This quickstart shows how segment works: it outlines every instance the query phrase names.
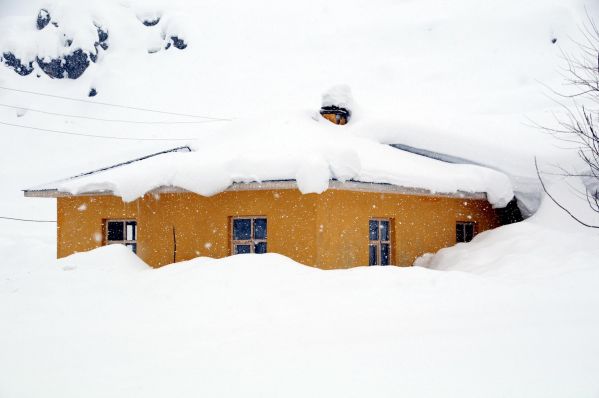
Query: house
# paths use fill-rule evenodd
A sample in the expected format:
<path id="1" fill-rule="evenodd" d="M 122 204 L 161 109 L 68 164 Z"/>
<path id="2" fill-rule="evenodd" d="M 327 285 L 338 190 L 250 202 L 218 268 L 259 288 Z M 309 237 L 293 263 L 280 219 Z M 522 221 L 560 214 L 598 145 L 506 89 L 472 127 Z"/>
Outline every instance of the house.
<path id="1" fill-rule="evenodd" d="M 57 257 L 62 257 L 110 244 L 124 244 L 150 265 L 156 267 L 201 256 L 220 257 L 238 254 L 276 252 L 308 265 L 329 269 L 368 265 L 387 265 L 410 266 L 418 256 L 461 242 L 469 242 L 476 234 L 501 225 L 500 210 L 514 198 L 509 179 L 499 172 L 476 165 L 453 164 L 347 134 L 340 125 L 319 122 L 303 126 L 279 139 L 281 129 L 273 127 L 269 133 L 261 126 L 254 135 L 245 132 L 205 139 L 197 148 L 186 146 L 160 152 L 23 191 L 25 197 L 57 198 Z"/>

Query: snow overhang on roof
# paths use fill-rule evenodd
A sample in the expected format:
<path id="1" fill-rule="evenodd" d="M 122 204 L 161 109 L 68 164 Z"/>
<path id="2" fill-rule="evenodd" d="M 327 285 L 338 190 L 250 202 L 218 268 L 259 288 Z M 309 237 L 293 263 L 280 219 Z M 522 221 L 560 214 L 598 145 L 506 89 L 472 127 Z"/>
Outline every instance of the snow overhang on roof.
<path id="1" fill-rule="evenodd" d="M 222 138 L 195 149 L 187 146 L 170 149 L 84 173 L 65 179 L 24 190 L 25 197 L 52 197 L 102 195 L 116 195 L 130 202 L 150 192 L 193 192 L 207 197 L 225 191 L 277 189 L 297 189 L 304 193 L 320 193 L 328 189 L 336 189 L 464 198 L 486 199 L 496 207 L 503 207 L 513 198 L 510 180 L 502 173 L 475 165 L 451 164 L 411 153 L 366 139 L 345 136 L 343 140 L 334 140 L 323 143 L 304 139 L 296 143 L 283 140 L 267 143 L 270 149 L 247 146 L 247 151 L 220 145 Z"/>

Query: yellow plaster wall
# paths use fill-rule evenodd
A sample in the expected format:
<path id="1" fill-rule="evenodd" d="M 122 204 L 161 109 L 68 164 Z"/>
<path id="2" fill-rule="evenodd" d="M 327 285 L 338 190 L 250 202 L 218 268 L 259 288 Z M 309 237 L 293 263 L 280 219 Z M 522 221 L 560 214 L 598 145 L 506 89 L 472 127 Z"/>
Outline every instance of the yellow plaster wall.
<path id="1" fill-rule="evenodd" d="M 368 226 L 370 218 L 388 218 L 392 220 L 391 235 L 392 254 L 391 259 L 392 264 L 406 266 L 412 265 L 415 259 L 425 253 L 437 251 L 442 248 L 454 245 L 456 237 L 455 226 L 456 221 L 476 221 L 478 233 L 497 226 L 499 222 L 494 210 L 486 200 L 470 200 L 454 198 L 408 195 L 389 193 L 353 192 L 349 191 L 329 190 L 321 195 L 319 203 L 319 223 L 323 229 L 318 235 L 317 264 L 323 268 L 342 268 L 368 264 Z"/>
<path id="2" fill-rule="evenodd" d="M 487 201 L 395 194 L 330 190 L 320 195 L 313 194 L 303 195 L 297 190 L 264 190 L 260 191 L 229 191 L 210 197 L 203 197 L 192 193 L 149 195 L 128 204 L 116 196 L 58 197 L 58 257 L 93 249 L 105 243 L 104 223 L 105 219 L 136 219 L 138 223 L 138 255 L 151 266 L 160 266 L 174 262 L 173 226 L 176 240 L 176 261 L 187 260 L 198 256 L 223 257 L 230 254 L 230 217 L 235 216 L 266 216 L 268 220 L 268 251 L 283 254 L 299 262 L 324 268 L 342 268 L 368 264 L 368 222 L 371 217 L 392 218 L 392 264 L 411 265 L 416 257 L 427 252 L 432 252 L 455 243 L 455 221 L 476 221 L 478 232 L 497 226 L 499 221 Z"/>

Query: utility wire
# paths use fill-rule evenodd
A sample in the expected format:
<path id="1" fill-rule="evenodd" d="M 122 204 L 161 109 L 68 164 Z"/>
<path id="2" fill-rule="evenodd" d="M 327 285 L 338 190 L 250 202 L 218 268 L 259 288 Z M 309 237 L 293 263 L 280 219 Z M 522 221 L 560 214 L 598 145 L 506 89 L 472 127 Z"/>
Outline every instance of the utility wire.
<path id="1" fill-rule="evenodd" d="M 0 106 L 20 110 L 24 110 L 48 115 L 57 116 L 61 116 L 71 118 L 77 118 L 84 119 L 107 122 L 129 123 L 136 124 L 192 124 L 211 123 L 225 121 L 227 120 L 208 120 L 186 121 L 140 121 L 121 119 L 110 119 L 87 116 L 79 115 L 66 114 L 46 111 L 40 109 L 36 109 L 27 107 L 22 107 L 8 104 L 4 104 L 0 103 Z"/>
<path id="2" fill-rule="evenodd" d="M 48 223 L 56 223 L 56 221 L 54 220 L 47 220 L 27 219 L 17 218 L 2 216 L 0 216 L 0 219 L 11 220 L 16 221 L 29 222 Z"/>
<path id="3" fill-rule="evenodd" d="M 9 126 L 16 127 L 38 131 L 48 132 L 56 134 L 61 134 L 66 135 L 88 137 L 88 138 L 109 139 L 117 140 L 136 141 L 188 141 L 195 140 L 192 138 L 144 138 L 126 137 L 122 137 L 99 135 L 88 134 L 82 133 L 47 129 L 30 126 L 27 126 L 3 122 L 0 122 L 1 125 L 5 125 Z"/>
<path id="4" fill-rule="evenodd" d="M 0 86 L 0 89 L 17 92 L 60 99 L 93 104 L 114 107 L 133 110 L 140 111 L 171 115 L 204 119 L 219 121 L 232 121 L 232 118 L 221 118 L 199 115 L 180 113 L 157 110 L 153 109 L 129 106 L 103 102 L 61 96 L 50 94 L 12 88 Z"/>

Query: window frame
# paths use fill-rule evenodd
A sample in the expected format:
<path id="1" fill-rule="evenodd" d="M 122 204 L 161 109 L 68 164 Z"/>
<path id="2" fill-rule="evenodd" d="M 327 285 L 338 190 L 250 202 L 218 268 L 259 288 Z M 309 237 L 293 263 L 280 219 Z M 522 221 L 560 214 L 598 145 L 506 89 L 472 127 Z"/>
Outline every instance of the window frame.
<path id="1" fill-rule="evenodd" d="M 368 240 L 369 238 L 368 246 L 369 262 L 369 266 L 382 266 L 393 265 L 393 247 L 392 243 L 393 239 L 393 218 L 378 217 L 368 218 Z M 370 221 L 376 221 L 379 223 L 378 240 L 371 240 L 370 235 Z M 382 244 L 387 244 L 389 249 L 388 258 L 388 264 L 382 265 Z M 387 240 L 382 240 L 380 230 L 381 230 L 380 223 L 382 221 L 388 222 Z M 371 245 L 376 247 L 376 264 L 370 264 L 370 249 Z"/>
<path id="2" fill-rule="evenodd" d="M 117 219 L 104 219 L 104 245 L 118 244 L 122 244 L 128 247 L 132 247 L 129 245 L 133 245 L 133 253 L 137 254 L 138 242 L 138 224 L 137 219 L 132 219 L 121 218 Z M 118 222 L 122 223 L 123 227 L 123 240 L 110 240 L 108 236 L 109 232 L 108 224 L 114 222 Z M 127 235 L 126 227 L 128 222 L 135 222 L 134 233 L 135 240 L 130 240 L 126 239 Z"/>
<path id="3" fill-rule="evenodd" d="M 464 221 L 458 220 L 455 224 L 456 228 L 455 232 L 456 234 L 455 239 L 456 243 L 467 243 L 473 240 L 475 236 L 476 236 L 478 232 L 478 227 L 477 229 L 478 223 L 475 221 Z M 466 231 L 465 229 L 466 225 L 472 225 L 472 237 L 470 240 L 466 240 Z M 457 229 L 459 225 L 462 225 L 462 234 L 464 238 L 464 240 L 460 241 L 458 239 L 458 234 Z"/>
<path id="4" fill-rule="evenodd" d="M 265 253 L 268 253 L 268 217 L 263 215 L 256 216 L 234 216 L 230 217 L 230 255 L 244 254 L 248 253 L 235 253 L 236 246 L 241 245 L 250 245 L 250 250 L 249 254 L 255 253 L 255 248 L 257 244 L 262 243 L 266 243 L 266 249 Z M 234 224 L 235 220 L 239 220 L 248 219 L 250 220 L 250 239 L 236 240 L 234 236 Z M 254 225 L 256 219 L 262 219 L 266 220 L 266 231 L 265 238 L 255 239 L 255 229 Z"/>

